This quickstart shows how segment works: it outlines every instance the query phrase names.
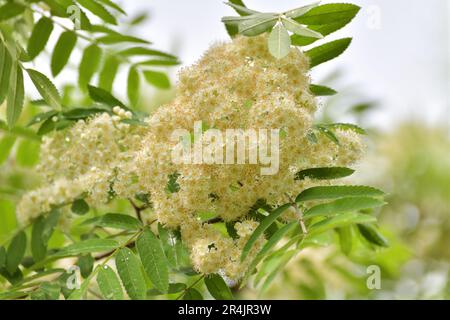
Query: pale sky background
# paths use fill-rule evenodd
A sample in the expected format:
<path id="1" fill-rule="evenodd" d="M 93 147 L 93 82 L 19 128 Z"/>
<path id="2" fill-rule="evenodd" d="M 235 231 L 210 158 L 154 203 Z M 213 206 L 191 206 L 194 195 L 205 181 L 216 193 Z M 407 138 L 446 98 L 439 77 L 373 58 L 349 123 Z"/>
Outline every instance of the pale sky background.
<path id="1" fill-rule="evenodd" d="M 344 72 L 343 80 L 333 85 L 338 91 L 348 85 L 354 86 L 363 95 L 358 97 L 380 101 L 381 108 L 373 114 L 372 121 L 375 126 L 386 127 L 404 118 L 417 118 L 433 123 L 439 121 L 450 122 L 450 70 L 450 21 L 450 0 L 353 0 L 344 2 L 359 4 L 363 8 L 353 22 L 344 29 L 328 37 L 325 41 L 336 38 L 352 36 L 354 40 L 348 51 L 338 59 L 318 67 L 313 72 L 313 81 L 318 82 L 333 71 L 340 70 Z M 234 11 L 219 0 L 128 0 L 122 2 L 127 11 L 135 14 L 147 9 L 152 17 L 140 31 L 141 35 L 153 42 L 155 47 L 177 53 L 185 66 L 196 61 L 211 43 L 230 39 L 219 19 L 225 15 L 235 15 Z M 314 1 L 296 0 L 246 0 L 247 6 L 260 11 L 271 11 L 278 12 L 308 4 Z M 322 1 L 322 3 L 335 2 L 339 1 Z"/>
<path id="2" fill-rule="evenodd" d="M 338 81 L 329 84 L 340 93 L 332 99 L 334 113 L 344 117 L 335 120 L 352 122 L 353 119 L 346 117 L 345 109 L 355 103 L 370 101 L 377 101 L 380 107 L 368 115 L 364 127 L 376 127 L 381 129 L 394 128 L 393 124 L 407 120 L 420 120 L 434 125 L 439 122 L 450 128 L 450 0 L 340 0 L 330 1 L 326 0 L 321 3 L 346 2 L 355 3 L 363 8 L 351 23 L 343 29 L 327 37 L 322 42 L 344 37 L 353 37 L 353 42 L 347 51 L 340 57 L 315 68 L 312 73 L 312 82 L 319 84 L 328 84 L 323 82 L 329 75 L 338 72 L 342 75 Z M 229 41 L 229 37 L 221 21 L 221 16 L 237 14 L 220 0 L 121 0 L 122 5 L 129 14 L 128 20 L 133 16 L 146 12 L 150 13 L 150 19 L 136 29 L 140 36 L 153 42 L 154 48 L 177 54 L 182 62 L 182 66 L 187 66 L 198 60 L 211 44 L 220 41 Z M 244 0 L 248 7 L 265 12 L 281 12 L 311 3 L 316 0 Z M 125 92 L 126 73 L 122 69 L 114 84 L 114 92 L 122 99 Z M 63 74 L 55 80 L 58 85 L 62 85 L 68 78 L 72 82 L 71 76 Z M 47 60 L 38 60 L 37 64 L 42 72 L 50 73 L 46 68 Z M 78 51 L 71 56 L 71 60 L 75 66 L 81 57 Z M 47 48 L 52 48 L 59 34 L 53 34 Z M 176 81 L 176 70 L 172 68 L 173 81 Z M 29 88 L 33 87 L 27 79 Z M 320 41 L 311 46 L 319 45 Z"/>

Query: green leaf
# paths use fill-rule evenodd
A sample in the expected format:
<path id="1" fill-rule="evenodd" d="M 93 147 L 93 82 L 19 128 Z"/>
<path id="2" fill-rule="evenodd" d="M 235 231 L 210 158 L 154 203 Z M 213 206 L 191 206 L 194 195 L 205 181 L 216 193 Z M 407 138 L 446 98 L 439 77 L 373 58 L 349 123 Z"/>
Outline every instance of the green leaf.
<path id="1" fill-rule="evenodd" d="M 148 70 L 143 72 L 145 78 L 148 83 L 160 89 L 169 89 L 171 85 L 170 86 L 170 81 L 165 73 L 161 72 L 153 71 Z"/>
<path id="2" fill-rule="evenodd" d="M 296 175 L 295 180 L 304 180 L 305 178 L 309 178 L 319 180 L 329 180 L 343 178 L 351 175 L 355 172 L 353 169 L 342 167 L 322 167 L 320 168 L 312 168 L 299 171 Z"/>
<path id="3" fill-rule="evenodd" d="M 241 261 L 244 261 L 247 256 L 252 248 L 254 244 L 264 233 L 282 214 L 287 209 L 292 205 L 290 204 L 286 204 L 276 209 L 271 213 L 265 219 L 261 221 L 259 225 L 253 233 L 250 238 L 245 245 L 242 252 L 241 257 Z"/>
<path id="4" fill-rule="evenodd" d="M 248 36 L 255 36 L 261 34 L 270 30 L 274 27 L 278 19 L 276 15 L 268 13 L 259 13 L 246 17 L 246 19 L 239 24 L 239 33 Z"/>
<path id="5" fill-rule="evenodd" d="M 128 74 L 127 85 L 127 93 L 130 105 L 132 106 L 136 106 L 137 105 L 139 101 L 140 79 L 140 75 L 136 67 L 131 67 Z"/>
<path id="6" fill-rule="evenodd" d="M 382 197 L 384 194 L 384 192 L 375 188 L 367 186 L 320 186 L 316 187 L 313 187 L 305 190 L 298 195 L 295 201 L 298 203 L 299 202 L 315 200 L 333 199 L 356 196 L 373 197 Z"/>
<path id="7" fill-rule="evenodd" d="M 290 31 L 297 35 L 308 37 L 311 37 L 319 39 L 323 38 L 323 35 L 318 32 L 311 30 L 308 28 L 301 25 L 295 21 L 289 18 L 284 18 L 283 17 L 282 22 L 285 28 Z"/>
<path id="8" fill-rule="evenodd" d="M 110 0 L 96 0 L 102 3 L 106 6 L 112 8 L 117 11 L 125 15 L 126 15 L 126 12 L 118 5 L 112 1 Z"/>
<path id="9" fill-rule="evenodd" d="M 314 8 L 310 10 L 305 14 L 301 16 L 294 19 L 298 22 L 305 25 L 322 25 L 335 24 L 342 21 L 351 21 L 355 15 L 359 12 L 360 8 L 354 4 L 340 3 L 334 3 L 330 4 L 325 4 Z"/>
<path id="10" fill-rule="evenodd" d="M 310 87 L 310 92 L 316 96 L 329 96 L 334 95 L 338 92 L 333 89 L 325 86 L 311 84 Z"/>
<path id="11" fill-rule="evenodd" d="M 105 265 L 105 266 L 101 268 L 97 277 L 97 281 L 100 290 L 103 296 L 107 300 L 123 300 L 124 296 L 122 288 L 119 279 L 116 274 L 109 266 Z"/>
<path id="12" fill-rule="evenodd" d="M 167 53 L 152 49 L 150 49 L 143 47 L 131 47 L 133 48 L 128 48 L 118 52 L 118 54 L 126 57 L 131 56 L 155 56 L 167 58 L 176 60 L 177 58 L 173 55 Z"/>
<path id="13" fill-rule="evenodd" d="M 285 12 L 284 15 L 290 18 L 297 18 L 304 15 L 308 12 L 315 7 L 317 7 L 320 2 L 317 2 L 312 4 L 304 6 L 291 10 Z"/>
<path id="14" fill-rule="evenodd" d="M 203 298 L 200 292 L 197 290 L 193 288 L 189 288 L 185 293 L 183 297 L 183 300 L 203 300 Z"/>
<path id="15" fill-rule="evenodd" d="M 168 262 L 164 253 L 161 241 L 148 229 L 137 239 L 137 249 L 145 270 L 148 276 L 155 287 L 157 289 L 161 292 L 167 292 L 169 287 L 169 277 Z"/>
<path id="16" fill-rule="evenodd" d="M 342 251 L 345 255 L 349 255 L 351 252 L 353 244 L 353 239 L 352 230 L 351 226 L 344 226 L 346 227 L 341 227 L 336 229 L 339 235 L 340 245 Z"/>
<path id="17" fill-rule="evenodd" d="M 118 272 L 126 291 L 131 299 L 136 300 L 144 300 L 146 297 L 146 292 L 147 290 L 144 275 L 142 272 L 142 267 L 138 259 L 135 255 L 131 250 L 127 248 L 123 248 L 117 253 L 115 261 Z"/>
<path id="18" fill-rule="evenodd" d="M 79 76 L 78 80 L 79 86 L 84 90 L 90 82 L 92 78 L 99 68 L 100 66 L 102 54 L 102 49 L 96 45 L 92 44 L 84 50 L 83 56 L 79 66 Z"/>
<path id="19" fill-rule="evenodd" d="M 303 180 L 307 178 L 318 180 L 331 180 L 343 178 L 347 177 L 353 174 L 355 170 L 349 168 L 339 167 L 326 167 L 322 168 L 315 168 L 307 169 L 297 172 L 295 176 L 295 180 Z"/>
<path id="20" fill-rule="evenodd" d="M 10 83 L 10 77 L 13 63 L 12 58 L 6 46 L 0 40 L 0 106 L 7 96 Z"/>
<path id="21" fill-rule="evenodd" d="M 34 261 L 37 262 L 42 261 L 46 257 L 47 253 L 47 249 L 48 243 L 51 237 L 59 219 L 60 215 L 59 211 L 55 210 L 50 213 L 47 217 L 41 216 L 34 222 L 32 230 L 31 246 L 31 250 Z"/>
<path id="22" fill-rule="evenodd" d="M 322 126 L 324 126 L 333 129 L 338 129 L 346 131 L 352 131 L 359 134 L 363 135 L 367 134 L 365 130 L 357 125 L 345 123 L 336 123 L 332 124 L 327 124 Z"/>
<path id="23" fill-rule="evenodd" d="M 22 167 L 31 168 L 35 166 L 39 161 L 40 147 L 40 143 L 36 141 L 27 139 L 24 139 L 19 142 L 16 152 L 16 160 L 18 165 Z"/>
<path id="24" fill-rule="evenodd" d="M 71 206 L 71 211 L 76 214 L 79 215 L 84 215 L 88 213 L 90 209 L 89 205 L 87 203 L 84 199 L 78 199 L 74 201 Z"/>
<path id="25" fill-rule="evenodd" d="M 90 276 L 93 270 L 95 259 L 89 254 L 85 255 L 83 255 L 78 258 L 77 264 L 79 267 L 81 276 L 86 279 Z"/>
<path id="26" fill-rule="evenodd" d="M 19 64 L 15 64 L 12 69 L 10 80 L 9 89 L 7 99 L 7 119 L 10 129 L 15 125 L 19 118 L 23 108 L 24 100 L 24 84 L 23 73 Z"/>
<path id="27" fill-rule="evenodd" d="M 171 267 L 176 270 L 180 270 L 185 267 L 189 266 L 189 255 L 183 243 L 174 236 L 171 232 L 167 230 L 160 224 L 158 224 L 158 231 L 160 239 L 161 240 L 166 257 Z"/>
<path id="28" fill-rule="evenodd" d="M 297 253 L 296 250 L 291 250 L 278 257 L 272 262 L 271 261 L 272 266 L 271 269 L 272 269 L 269 273 L 260 290 L 260 295 L 268 289 L 270 285 L 278 274 L 287 264 L 295 255 Z"/>
<path id="29" fill-rule="evenodd" d="M 321 133 L 323 134 L 333 142 L 338 145 L 340 145 L 340 143 L 337 137 L 334 132 L 327 127 L 322 125 L 316 125 L 315 128 L 316 129 Z"/>
<path id="30" fill-rule="evenodd" d="M 279 24 L 273 28 L 268 39 L 269 52 L 277 59 L 281 59 L 288 55 L 290 51 L 291 44 L 289 35 L 286 29 L 283 25 Z"/>
<path id="31" fill-rule="evenodd" d="M 33 291 L 30 296 L 32 300 L 58 300 L 61 292 L 61 286 L 57 283 L 53 283 L 45 282 L 43 283 L 42 283 L 37 291 Z"/>
<path id="32" fill-rule="evenodd" d="M 258 254 L 256 259 L 261 258 L 265 255 L 273 248 L 274 248 L 277 243 L 290 231 L 294 229 L 294 227 L 298 225 L 298 221 L 295 221 L 285 225 L 276 231 L 270 238 L 263 247 Z"/>
<path id="33" fill-rule="evenodd" d="M 66 18 L 68 15 L 68 11 L 66 11 L 66 7 L 67 7 L 73 4 L 73 2 L 68 0 L 43 0 L 43 1 L 50 9 L 51 14 L 58 17 L 62 17 Z"/>
<path id="34" fill-rule="evenodd" d="M 0 165 L 4 163 L 8 158 L 13 147 L 16 141 L 16 137 L 13 135 L 4 135 L 0 140 Z"/>
<path id="35" fill-rule="evenodd" d="M 344 27 L 351 22 L 360 9 L 358 6 L 351 4 L 326 4 L 313 9 L 303 16 L 295 19 L 298 22 L 302 24 L 307 24 L 309 29 L 313 30 L 320 33 L 324 36 L 328 35 Z M 317 40 L 316 38 L 293 35 L 291 38 L 293 45 L 300 46 L 305 46 L 313 43 Z"/>
<path id="36" fill-rule="evenodd" d="M 27 126 L 31 126 L 44 121 L 54 116 L 58 115 L 58 112 L 53 110 L 50 111 L 41 113 L 40 113 L 33 117 L 27 125 Z"/>
<path id="37" fill-rule="evenodd" d="M 117 25 L 117 21 L 115 17 L 102 5 L 93 0 L 78 0 L 77 2 L 82 6 L 101 19 L 106 22 L 115 25 Z"/>
<path id="38" fill-rule="evenodd" d="M 27 50 L 30 60 L 32 60 L 40 54 L 45 47 L 53 30 L 53 24 L 52 20 L 46 17 L 42 17 L 37 23 L 34 27 L 30 38 L 28 42 Z"/>
<path id="39" fill-rule="evenodd" d="M 138 230 L 142 227 L 142 223 L 134 217 L 123 214 L 119 214 L 109 213 L 99 217 L 93 218 L 86 221 L 82 224 L 85 225 L 92 224 L 96 226 L 108 228 L 112 228 L 126 230 Z"/>
<path id="40" fill-rule="evenodd" d="M 32 228 L 31 249 L 32 254 L 34 261 L 38 262 L 44 259 L 47 253 L 47 247 L 43 240 L 42 236 L 43 230 L 45 226 L 45 218 L 41 215 L 34 223 Z"/>
<path id="41" fill-rule="evenodd" d="M 343 213 L 369 209 L 385 205 L 386 203 L 383 201 L 378 199 L 367 197 L 348 197 L 335 200 L 331 202 L 317 205 L 309 209 L 304 213 L 304 217 L 308 219 L 313 217 L 322 216 L 326 216 L 335 215 Z"/>
<path id="42" fill-rule="evenodd" d="M 27 243 L 27 238 L 25 232 L 21 231 L 13 238 L 9 246 L 7 251 L 6 262 L 6 269 L 9 274 L 13 275 L 17 270 L 19 265 L 24 257 L 26 249 Z"/>
<path id="43" fill-rule="evenodd" d="M 115 249 L 119 246 L 118 242 L 114 240 L 104 239 L 89 239 L 84 241 L 72 244 L 62 249 L 51 257 L 68 257 L 97 252 L 101 252 L 110 251 Z"/>
<path id="44" fill-rule="evenodd" d="M 98 38 L 97 37 L 97 42 L 108 45 L 112 45 L 122 43 L 135 43 L 146 44 L 150 44 L 150 42 L 146 40 L 139 38 L 131 36 L 119 34 L 109 34 L 102 37 Z"/>
<path id="45" fill-rule="evenodd" d="M 358 228 L 362 236 L 368 241 L 378 246 L 385 247 L 389 247 L 389 243 L 387 239 L 372 225 L 367 223 L 360 223 L 362 224 L 358 224 Z"/>
<path id="46" fill-rule="evenodd" d="M 221 276 L 216 274 L 212 274 L 208 276 L 207 276 L 204 281 L 207 288 L 210 294 L 217 300 L 232 300 L 234 299 L 230 289 Z"/>
<path id="47" fill-rule="evenodd" d="M 19 15 L 24 12 L 25 8 L 23 5 L 16 2 L 9 2 L 0 7 L 0 22 L 3 21 L 10 19 Z"/>
<path id="48" fill-rule="evenodd" d="M 55 77 L 61 72 L 68 62 L 77 41 L 77 35 L 71 31 L 67 31 L 62 33 L 57 42 L 54 49 L 52 56 L 51 63 L 51 67 L 52 75 Z"/>
<path id="49" fill-rule="evenodd" d="M 316 223 L 310 226 L 308 230 L 308 237 L 322 233 L 332 229 L 345 227 L 353 224 L 364 223 L 371 223 L 376 221 L 376 218 L 372 216 L 367 214 L 362 214 L 353 212 L 351 213 L 346 213 L 333 217 L 327 218 Z"/>
<path id="50" fill-rule="evenodd" d="M 64 120 L 65 119 L 72 120 L 84 120 L 88 118 L 92 117 L 100 113 L 103 113 L 107 111 L 111 111 L 106 108 L 75 108 L 63 113 Z"/>
<path id="51" fill-rule="evenodd" d="M 39 93 L 40 93 L 42 97 L 48 104 L 50 106 L 57 110 L 61 110 L 61 99 L 58 91 L 52 82 L 43 74 L 35 70 L 27 69 L 27 72 Z"/>
<path id="52" fill-rule="evenodd" d="M 347 49 L 350 44 L 352 40 L 351 38 L 345 38 L 326 43 L 320 46 L 310 49 L 304 53 L 309 57 L 310 61 L 310 68 L 312 68 L 335 58 L 339 56 Z"/>
<path id="53" fill-rule="evenodd" d="M 94 86 L 88 85 L 88 90 L 90 98 L 96 102 L 105 104 L 111 107 L 119 106 L 125 108 L 126 106 L 120 101 L 111 94 L 105 90 Z"/>
<path id="54" fill-rule="evenodd" d="M 113 88 L 114 81 L 120 66 L 120 61 L 113 55 L 108 55 L 105 60 L 104 65 L 99 75 L 99 87 L 109 92 L 111 92 Z"/>

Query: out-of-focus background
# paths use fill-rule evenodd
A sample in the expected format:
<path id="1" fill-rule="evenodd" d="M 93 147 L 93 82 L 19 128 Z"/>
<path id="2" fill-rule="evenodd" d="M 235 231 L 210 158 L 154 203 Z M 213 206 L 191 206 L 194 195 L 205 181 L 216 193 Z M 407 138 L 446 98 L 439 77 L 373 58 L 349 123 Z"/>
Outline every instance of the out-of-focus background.
<path id="1" fill-rule="evenodd" d="M 450 1 L 443 0 L 350 0 L 362 8 L 355 20 L 347 27 L 328 37 L 326 41 L 343 37 L 353 37 L 352 45 L 340 58 L 314 69 L 312 75 L 313 82 L 330 86 L 339 91 L 338 95 L 320 100 L 321 109 L 318 119 L 356 123 L 369 130 L 367 141 L 368 151 L 353 182 L 374 185 L 386 191 L 389 204 L 378 213 L 383 234 L 389 239 L 391 246 L 387 249 L 364 250 L 356 246 L 345 256 L 334 238 L 324 239 L 300 254 L 260 297 L 279 299 L 333 299 L 337 298 L 412 299 L 450 299 Z M 222 16 L 236 14 L 220 0 L 177 0 L 155 1 L 128 0 L 122 2 L 123 7 L 134 16 L 146 14 L 149 18 L 135 30 L 136 34 L 152 41 L 156 47 L 179 56 L 183 67 L 194 63 L 211 44 L 230 39 L 220 21 Z M 0 238 L 16 227 L 14 206 L 21 191 L 34 187 L 33 167 L 38 160 L 39 143 L 27 138 L 25 131 L 20 143 L 16 144 L 14 160 L 0 157 Z M 245 5 L 256 10 L 280 12 L 314 2 L 302 0 L 247 0 Z M 174 90 L 159 91 L 149 88 L 143 100 L 144 107 L 150 109 L 172 99 Z M 367 270 L 371 265 L 381 269 L 381 289 L 370 289 L 367 285 Z M 122 94 L 126 74 L 120 74 L 115 83 L 115 93 Z M 256 298 L 256 290 L 247 287 L 241 294 L 241 298 Z M 170 69 L 171 76 L 176 80 L 176 69 Z M 64 85 L 64 79 L 59 78 L 57 84 Z M 8 142 L 2 139 L 5 148 Z"/>
<path id="2" fill-rule="evenodd" d="M 380 108 L 370 116 L 370 123 L 379 128 L 388 128 L 399 120 L 416 118 L 431 123 L 450 121 L 449 104 L 450 35 L 449 28 L 450 5 L 448 0 L 355 0 L 350 2 L 362 7 L 361 11 L 349 26 L 326 39 L 352 36 L 354 40 L 348 52 L 333 63 L 325 64 L 314 70 L 313 79 L 317 82 L 340 70 L 345 70 L 345 76 L 342 80 L 341 89 L 348 87 L 363 93 L 368 98 L 380 100 Z M 211 44 L 218 41 L 224 41 L 229 38 L 220 20 L 224 15 L 234 15 L 234 11 L 219 0 L 199 0 L 139 1 L 123 1 L 124 6 L 131 12 L 149 11 L 151 17 L 146 24 L 138 30 L 141 35 L 149 38 L 161 48 L 178 54 L 184 66 L 196 61 Z M 249 0 L 245 2 L 248 7 L 265 12 L 278 12 L 311 3 L 316 1 L 294 0 Z M 337 1 L 321 1 L 322 4 Z"/>

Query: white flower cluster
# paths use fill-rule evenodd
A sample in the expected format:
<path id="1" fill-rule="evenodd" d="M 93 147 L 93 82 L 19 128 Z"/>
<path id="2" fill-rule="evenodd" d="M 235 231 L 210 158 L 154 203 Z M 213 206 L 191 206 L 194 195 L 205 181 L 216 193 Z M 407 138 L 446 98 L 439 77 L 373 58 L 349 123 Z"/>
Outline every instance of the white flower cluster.
<path id="1" fill-rule="evenodd" d="M 77 124 L 69 130 L 56 133 L 44 140 L 41 168 L 50 185 L 25 196 L 18 209 L 22 220 L 27 220 L 55 205 L 86 193 L 89 201 L 95 204 L 106 201 L 111 192 L 122 198 L 128 198 L 140 193 L 150 194 L 157 221 L 170 228 L 179 228 L 184 242 L 190 250 L 193 265 L 200 273 L 220 272 L 233 279 L 239 279 L 263 241 L 256 244 L 248 258 L 241 264 L 240 257 L 243 247 L 258 223 L 247 219 L 249 209 L 260 199 L 266 199 L 269 204 L 278 205 L 288 201 L 288 196 L 294 196 L 315 183 L 309 180 L 295 181 L 294 174 L 305 168 L 328 166 L 349 166 L 360 157 L 362 146 L 357 134 L 337 130 L 340 146 L 322 136 L 317 142 L 312 142 L 306 137 L 312 126 L 317 103 L 309 90 L 308 59 L 302 52 L 293 48 L 288 56 L 280 60 L 273 59 L 267 49 L 265 36 L 254 37 L 236 37 L 233 42 L 213 46 L 198 63 L 181 71 L 177 94 L 173 102 L 160 108 L 146 120 L 148 127 L 133 126 L 117 121 L 117 117 L 128 118 L 127 112 L 115 108 L 115 117 L 104 114 Z M 170 154 L 176 143 L 170 140 L 172 132 L 178 129 L 192 130 L 195 121 L 201 121 L 210 127 L 222 130 L 238 128 L 244 129 L 280 129 L 285 134 L 280 140 L 280 167 L 277 175 L 261 176 L 259 166 L 254 164 L 220 165 L 199 164 L 195 165 L 173 164 Z M 235 227 L 239 236 L 236 240 L 225 236 L 213 226 L 199 221 L 198 214 L 213 213 L 225 221 L 237 221 Z M 167 191 L 168 178 L 176 173 L 179 190 L 173 193 Z M 289 212 L 285 218 L 296 219 L 295 213 Z"/>

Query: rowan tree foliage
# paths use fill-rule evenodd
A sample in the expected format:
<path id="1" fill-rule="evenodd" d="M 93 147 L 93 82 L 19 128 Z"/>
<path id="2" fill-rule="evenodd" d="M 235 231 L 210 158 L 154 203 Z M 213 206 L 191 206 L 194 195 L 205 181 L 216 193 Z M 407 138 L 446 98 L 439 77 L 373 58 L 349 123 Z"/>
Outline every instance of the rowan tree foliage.
<path id="1" fill-rule="evenodd" d="M 158 89 L 170 89 L 170 79 L 161 68 L 179 65 L 177 56 L 152 48 L 150 42 L 123 31 L 140 24 L 146 16 L 129 18 L 119 5 L 109 0 L 80 0 L 2 1 L 0 5 L 0 111 L 5 110 L 5 121 L 1 120 L 0 161 L 3 166 L 0 182 L 11 179 L 5 170 L 12 170 L 9 158 L 38 176 L 27 185 L 16 183 L 0 193 L 8 196 L 16 209 L 7 208 L 9 202 L 0 202 L 11 221 L 18 217 L 18 226 L 13 222 L 1 233 L 0 260 L 0 299 L 150 299 L 160 296 L 170 299 L 234 299 L 241 288 L 253 282 L 262 293 L 269 288 L 279 272 L 302 250 L 314 246 L 325 235 L 332 235 L 348 255 L 354 243 L 364 243 L 368 250 L 389 245 L 377 228 L 374 210 L 385 205 L 383 191 L 367 186 L 349 185 L 344 178 L 351 176 L 363 149 L 364 129 L 350 123 L 316 123 L 314 119 L 319 97 L 337 94 L 337 90 L 310 82 L 310 70 L 341 55 L 350 46 L 351 38 L 315 43 L 352 22 L 360 8 L 348 3 L 314 4 L 279 13 L 264 13 L 248 8 L 239 0 L 227 3 L 237 14 L 222 19 L 231 39 L 208 50 L 198 63 L 181 71 L 174 100 L 151 114 L 146 114 L 141 89 L 145 82 Z M 170 161 L 170 133 L 177 128 L 190 128 L 197 119 L 217 129 L 237 128 L 280 128 L 282 133 L 280 148 L 280 172 L 272 176 L 260 176 L 258 166 L 176 165 Z M 116 74 L 127 72 L 127 99 L 120 99 L 115 91 Z M 55 78 L 74 74 L 78 77 L 59 90 L 53 83 Z M 31 100 L 30 88 L 24 84 L 27 77 L 42 98 Z"/>

